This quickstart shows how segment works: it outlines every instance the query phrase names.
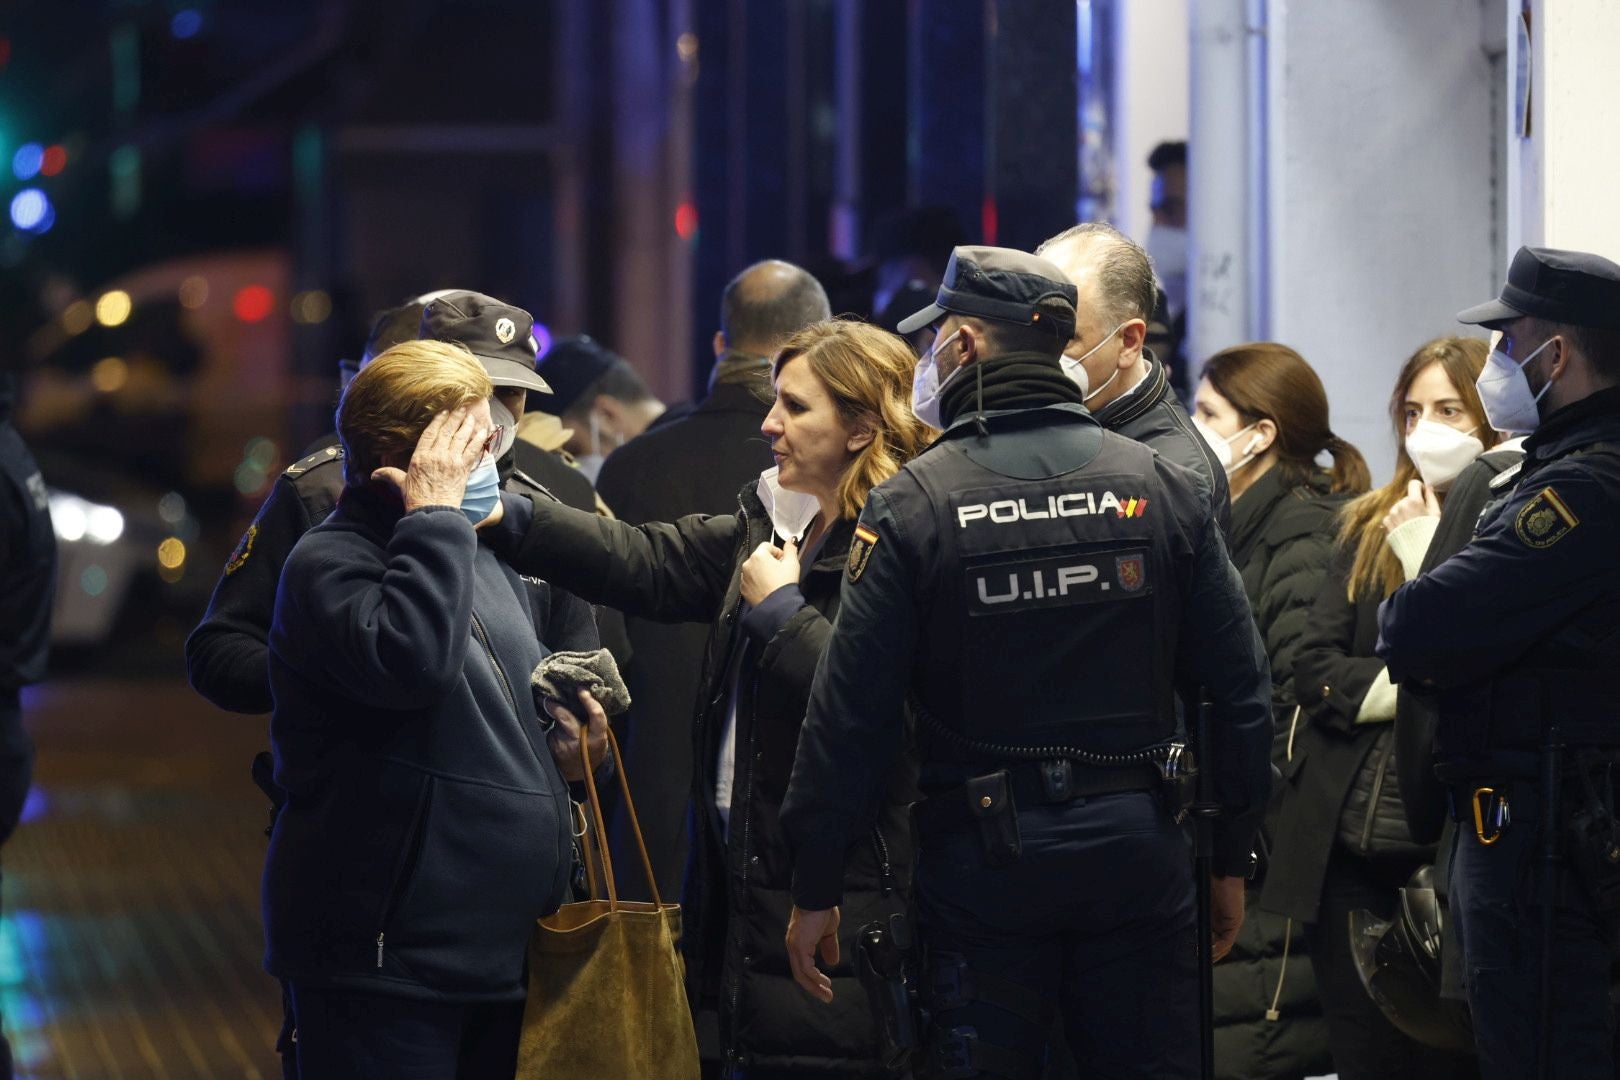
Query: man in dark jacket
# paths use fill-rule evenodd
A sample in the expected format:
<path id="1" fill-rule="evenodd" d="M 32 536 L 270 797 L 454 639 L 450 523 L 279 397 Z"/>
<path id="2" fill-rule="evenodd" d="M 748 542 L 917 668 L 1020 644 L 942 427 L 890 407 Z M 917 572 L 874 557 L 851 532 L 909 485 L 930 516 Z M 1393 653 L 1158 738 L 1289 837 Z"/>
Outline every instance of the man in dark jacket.
<path id="1" fill-rule="evenodd" d="M 772 465 L 770 447 L 759 431 L 770 405 L 769 361 L 788 336 L 832 314 L 824 289 L 807 271 L 788 263 L 771 259 L 746 268 L 728 284 L 721 299 L 720 326 L 713 343 L 716 360 L 708 396 L 682 418 L 658 424 L 609 455 L 598 478 L 598 492 L 619 519 L 633 525 L 676 520 L 688 514 L 728 514 L 736 511 L 738 490 Z M 688 850 L 686 812 L 691 779 L 691 735 L 707 631 L 702 626 L 662 624 L 639 618 L 626 619 L 633 659 L 624 675 L 633 700 L 626 751 L 626 773 L 635 777 L 638 808 L 660 889 L 667 895 L 679 894 Z M 633 857 L 627 832 L 618 817 L 610 828 L 616 856 Z M 637 880 L 625 893 L 645 900 Z"/>
<path id="2" fill-rule="evenodd" d="M 1105 428 L 1152 447 L 1169 460 L 1194 471 L 1213 501 L 1222 531 L 1230 535 L 1230 503 L 1225 472 L 1193 425 L 1171 384 L 1165 365 L 1145 346 L 1149 321 L 1154 313 L 1157 295 L 1152 263 L 1141 247 L 1107 224 L 1086 221 L 1045 240 L 1035 252 L 1061 268 L 1077 286 L 1079 300 L 1075 336 L 1065 350 L 1063 368 L 1080 386 L 1085 403 Z"/>
<path id="3" fill-rule="evenodd" d="M 10 420 L 16 387 L 11 372 L 0 371 L 0 844 L 4 843 L 18 824 L 30 782 L 34 753 L 33 743 L 24 728 L 20 699 L 20 688 L 44 678 L 56 577 L 57 550 L 45 483 L 32 456 Z M 0 1033 L 0 1076 L 12 1076 L 10 1046 Z"/>
<path id="4" fill-rule="evenodd" d="M 489 377 L 473 357 L 435 341 L 396 346 L 354 379 L 339 409 L 346 486 L 332 515 L 300 538 L 283 569 L 269 641 L 276 781 L 287 797 L 274 827 L 265 873 L 266 967 L 291 987 L 302 1078 L 406 1075 L 511 1076 L 525 991 L 525 946 L 536 920 L 563 900 L 570 878 L 572 825 L 567 785 L 553 753 L 561 736 L 539 715 L 528 677 L 548 651 L 595 649 L 598 640 L 590 607 L 567 593 L 521 578 L 480 541 L 476 528 L 498 520 L 498 479 L 490 456 Z"/>

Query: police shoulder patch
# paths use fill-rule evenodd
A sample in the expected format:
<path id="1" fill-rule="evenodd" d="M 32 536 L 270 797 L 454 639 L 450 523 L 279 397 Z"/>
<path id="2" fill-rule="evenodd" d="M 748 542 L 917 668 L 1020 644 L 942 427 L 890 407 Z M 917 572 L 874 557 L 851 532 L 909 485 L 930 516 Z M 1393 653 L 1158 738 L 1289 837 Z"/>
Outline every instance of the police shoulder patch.
<path id="1" fill-rule="evenodd" d="M 1551 486 L 1543 489 L 1520 509 L 1515 520 L 1515 532 L 1521 542 L 1530 547 L 1540 549 L 1548 548 L 1560 540 L 1579 524 L 1579 520 Z"/>
<path id="2" fill-rule="evenodd" d="M 848 555 L 847 568 L 848 578 L 851 583 L 857 582 L 862 575 L 879 540 L 879 534 L 864 524 L 858 524 L 855 529 Z"/>
<path id="3" fill-rule="evenodd" d="M 251 554 L 258 530 L 257 523 L 250 525 L 231 556 L 225 567 L 225 575 L 233 574 L 243 566 Z"/>

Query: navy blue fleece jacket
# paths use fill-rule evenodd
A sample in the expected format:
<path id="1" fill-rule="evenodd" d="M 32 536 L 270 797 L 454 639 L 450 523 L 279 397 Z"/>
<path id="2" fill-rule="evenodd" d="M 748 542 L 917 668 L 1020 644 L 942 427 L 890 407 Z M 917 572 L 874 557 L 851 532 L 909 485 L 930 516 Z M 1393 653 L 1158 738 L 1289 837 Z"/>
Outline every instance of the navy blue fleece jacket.
<path id="1" fill-rule="evenodd" d="M 556 907 L 564 897 L 572 860 L 568 792 L 549 751 L 527 680 L 547 651 L 596 647 L 592 609 L 572 595 L 520 576 L 496 557 L 457 508 L 429 506 L 404 515 L 398 501 L 373 489 L 350 489 L 329 518 L 298 541 L 282 573 L 269 642 L 276 780 L 289 797 L 274 830 L 263 884 L 268 970 L 285 979 L 452 1002 L 520 998 L 525 946 L 535 919 Z"/>

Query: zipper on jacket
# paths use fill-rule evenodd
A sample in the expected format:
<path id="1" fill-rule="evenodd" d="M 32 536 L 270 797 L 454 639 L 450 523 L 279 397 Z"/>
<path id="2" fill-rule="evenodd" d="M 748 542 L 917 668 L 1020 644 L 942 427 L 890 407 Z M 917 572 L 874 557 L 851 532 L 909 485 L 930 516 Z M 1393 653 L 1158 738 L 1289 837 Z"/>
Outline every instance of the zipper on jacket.
<path id="1" fill-rule="evenodd" d="M 378 921 L 379 930 L 376 940 L 376 967 L 380 970 L 384 963 L 386 927 L 390 924 L 401 894 L 408 885 L 419 861 L 431 809 L 433 787 L 430 779 L 417 812 L 412 822 L 408 846 L 391 886 Z"/>
<path id="2" fill-rule="evenodd" d="M 742 798 L 739 805 L 738 790 L 734 785 L 732 805 L 733 819 L 740 806 L 742 813 L 742 837 L 741 850 L 743 877 L 743 886 L 739 891 L 737 907 L 739 914 L 746 912 L 749 892 L 747 876 L 750 865 L 751 822 L 750 799 L 753 778 L 754 730 L 751 724 L 747 752 L 747 777 L 741 790 Z M 746 942 L 743 947 L 745 952 L 734 974 L 729 996 L 731 1019 L 729 1027 L 735 1039 L 743 967 L 747 961 Z M 734 779 L 737 771 L 734 761 Z M 730 883 L 730 874 L 724 878 Z M 735 1050 L 734 1041 L 731 1049 Z"/>
<path id="3" fill-rule="evenodd" d="M 1377 808 L 1389 761 L 1393 751 L 1393 739 L 1380 754 L 1370 795 L 1360 846 L 1362 856 L 1368 855 L 1370 849 Z"/>
<path id="4" fill-rule="evenodd" d="M 878 857 L 880 873 L 880 890 L 882 895 L 887 896 L 892 895 L 895 889 L 889 852 L 886 842 L 882 835 L 880 826 L 874 825 L 871 830 L 875 853 Z"/>
<path id="5" fill-rule="evenodd" d="M 486 631 L 475 611 L 471 617 L 473 631 L 486 653 L 505 696 L 516 715 L 515 696 L 505 673 L 495 654 Z"/>
<path id="6" fill-rule="evenodd" d="M 1267 1021 L 1275 1022 L 1281 1019 L 1279 1005 L 1286 979 L 1287 968 L 1290 952 L 1293 920 L 1290 916 L 1285 923 L 1285 935 L 1276 987 L 1270 1006 L 1264 1015 Z"/>

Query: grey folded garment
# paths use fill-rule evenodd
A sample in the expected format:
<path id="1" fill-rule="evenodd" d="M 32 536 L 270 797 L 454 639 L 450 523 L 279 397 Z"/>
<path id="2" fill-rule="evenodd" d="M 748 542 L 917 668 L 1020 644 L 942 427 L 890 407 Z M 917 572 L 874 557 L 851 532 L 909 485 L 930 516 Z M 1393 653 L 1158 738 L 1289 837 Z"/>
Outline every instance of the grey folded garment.
<path id="1" fill-rule="evenodd" d="M 592 651 L 555 652 L 545 657 L 532 673 L 531 682 L 538 699 L 554 698 L 571 711 L 582 723 L 585 718 L 579 715 L 579 690 L 587 690 L 595 697 L 607 715 L 615 716 L 624 712 L 631 704 L 630 695 L 611 654 L 605 648 Z"/>

